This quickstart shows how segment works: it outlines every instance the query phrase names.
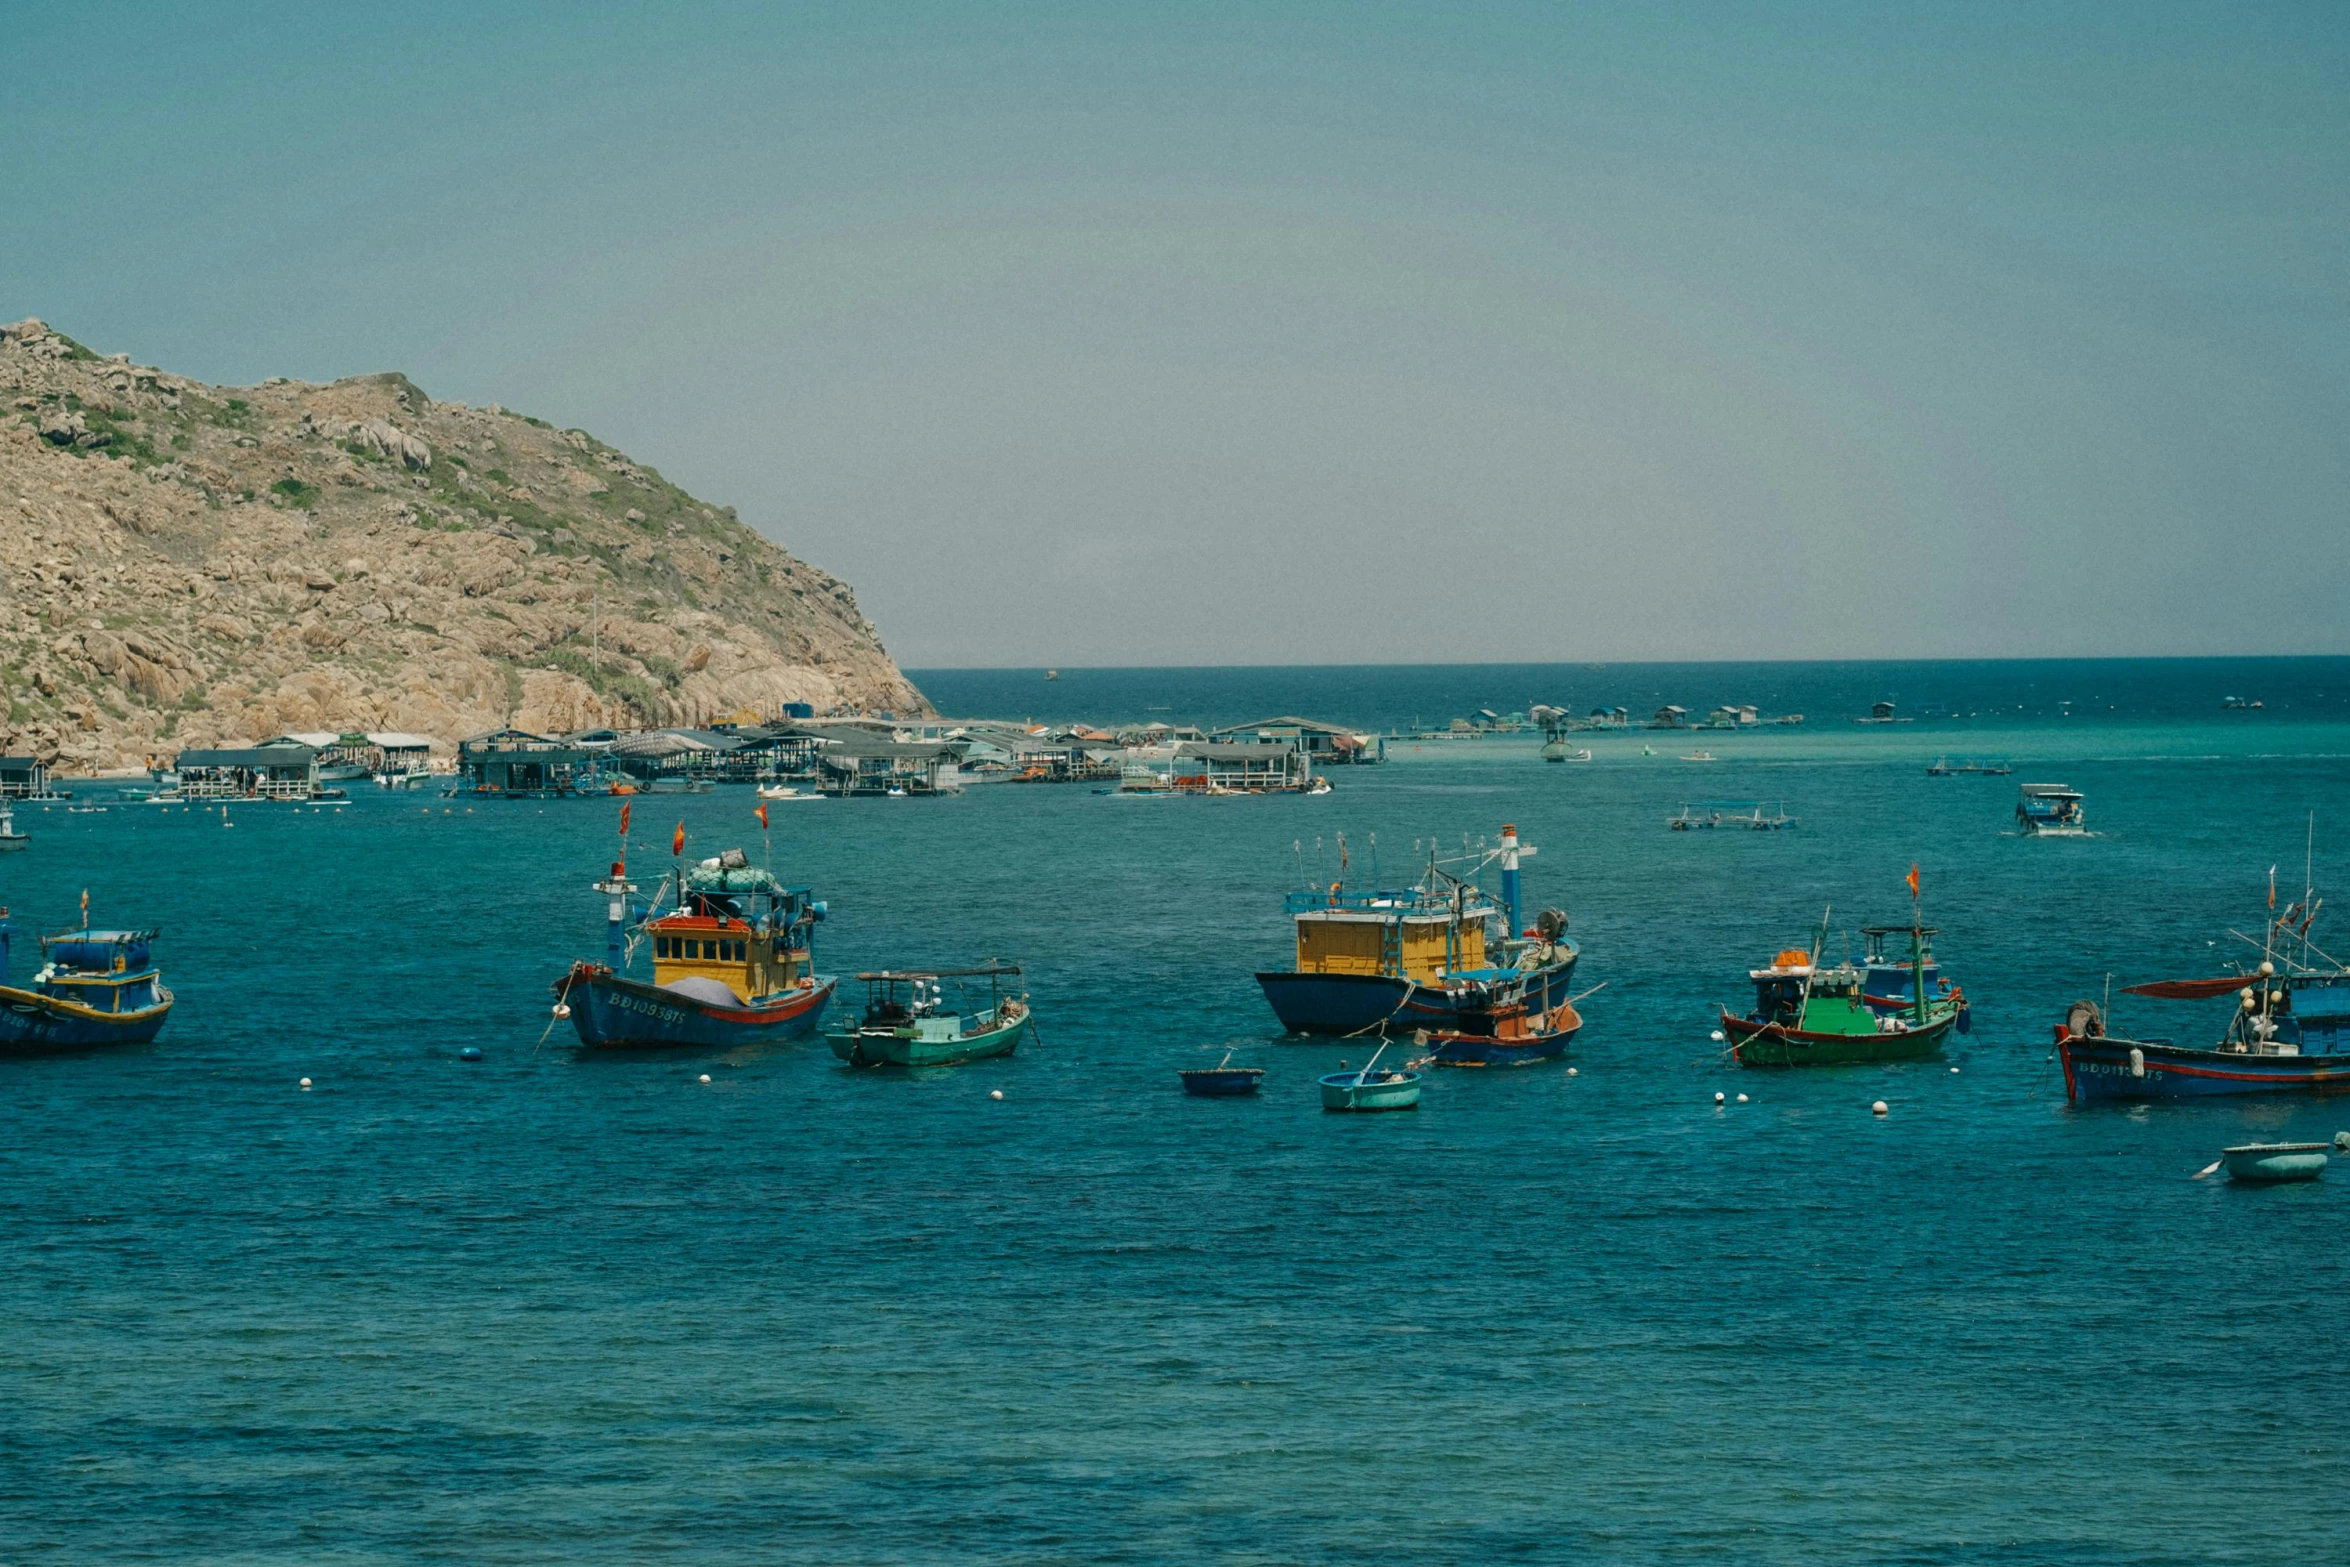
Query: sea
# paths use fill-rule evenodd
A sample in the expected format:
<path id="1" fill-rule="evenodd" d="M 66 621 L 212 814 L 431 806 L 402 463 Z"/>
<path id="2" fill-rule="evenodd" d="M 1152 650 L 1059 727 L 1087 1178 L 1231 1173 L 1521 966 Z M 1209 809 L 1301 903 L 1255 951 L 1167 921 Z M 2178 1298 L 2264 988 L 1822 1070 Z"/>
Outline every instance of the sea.
<path id="1" fill-rule="evenodd" d="M 2194 1176 L 2230 1144 L 2350 1130 L 2350 1101 L 2277 1098 L 2166 1107 L 2067 1106 L 2050 1042 L 2069 1002 L 2109 999 L 2117 1030 L 2216 1038 L 2228 1005 L 2141 1002 L 2122 987 L 2254 962 L 2271 897 L 2350 896 L 2350 659 L 2232 661 L 914 671 L 938 707 L 957 716 L 1218 725 L 1296 714 L 1393 732 L 1382 764 L 1340 769 L 1327 796 L 1117 799 L 1083 786 L 981 785 L 954 797 L 777 803 L 763 831 L 748 789 L 638 798 L 624 842 L 617 801 L 475 802 L 357 788 L 348 806 L 161 810 L 100 781 L 16 814 L 33 845 L 0 861 L 19 984 L 36 964 L 31 935 L 79 920 L 150 927 L 178 1007 L 153 1048 L 0 1061 L 0 1562 L 1602 1563 L 2322 1563 L 2350 1543 L 2350 1161 L 2315 1183 L 2258 1189 Z M 1039 1027 L 1012 1058 L 907 1076 L 846 1070 L 820 1042 L 726 1053 L 585 1057 L 552 1011 L 551 983 L 606 942 L 597 878 L 616 856 L 649 885 L 682 823 L 692 858 L 736 847 L 828 901 L 823 970 L 1019 963 Z M 1525 903 L 1569 911 L 1587 1024 L 1565 1065 L 1432 1074 L 1416 1112 L 1325 1115 L 1314 1077 L 1366 1058 L 1363 1040 L 1285 1041 L 1251 977 L 1290 954 L 1284 894 L 1331 880 L 1407 882 L 1427 860 L 1486 854 L 1507 823 L 1530 845 Z M 1909 916 L 1912 865 L 1943 964 L 1973 1000 L 1975 1029 L 1934 1062 L 1796 1073 L 1737 1069 L 1711 1035 L 1774 951 Z M 1535 734 L 1410 738 L 1540 701 L 1577 711 L 1747 704 L 1805 721 L 1729 732 L 1595 731 L 1589 763 L 1543 764 Z M 2080 789 L 2092 836 L 2028 840 L 2012 820 L 2020 782 Z M 1669 832 L 1669 816 L 1715 800 L 1765 801 L 1797 820 L 1786 832 Z M 1266 1070 L 1256 1099 L 1188 1100 L 1174 1073 L 1225 1056 Z M 2013 774 L 1927 775 L 1941 757 L 2006 760 Z M 2312 939 L 2350 953 L 2329 903 Z"/>

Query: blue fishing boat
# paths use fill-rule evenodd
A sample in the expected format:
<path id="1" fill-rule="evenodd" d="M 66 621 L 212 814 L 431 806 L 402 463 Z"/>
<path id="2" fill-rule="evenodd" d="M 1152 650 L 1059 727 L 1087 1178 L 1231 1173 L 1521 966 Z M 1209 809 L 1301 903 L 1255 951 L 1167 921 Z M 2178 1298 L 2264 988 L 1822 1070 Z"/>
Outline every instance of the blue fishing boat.
<path id="1" fill-rule="evenodd" d="M 827 909 L 804 888 L 787 888 L 766 870 L 751 866 L 739 848 L 666 876 L 650 910 L 638 913 L 628 900 L 635 889 L 618 861 L 596 889 L 609 899 L 607 963 L 577 962 L 556 985 L 556 1015 L 569 1018 L 583 1047 L 688 1047 L 715 1049 L 801 1039 L 815 1032 L 837 982 L 813 971 L 813 930 Z M 638 949 L 650 949 L 652 976 L 648 982 L 626 973 Z"/>
<path id="2" fill-rule="evenodd" d="M 1543 1014 L 1566 1002 L 1579 949 L 1565 936 L 1568 920 L 1562 909 L 1545 909 L 1518 935 L 1520 857 L 1537 851 L 1520 843 L 1513 826 L 1504 826 L 1500 847 L 1475 856 L 1465 874 L 1456 875 L 1432 856 L 1420 881 L 1404 889 L 1349 891 L 1342 876 L 1325 890 L 1291 894 L 1284 903 L 1295 929 L 1295 966 L 1289 971 L 1259 971 L 1255 978 L 1286 1029 L 1299 1035 L 1452 1030 L 1463 1014 L 1486 1004 L 1494 985 L 1520 983 L 1527 1006 Z M 1498 863 L 1502 890 L 1498 902 L 1475 885 L 1476 873 Z"/>
<path id="3" fill-rule="evenodd" d="M 2019 801 L 2015 814 L 2020 829 L 2026 836 L 2087 836 L 2082 794 L 2062 784 L 2023 784 L 2019 790 Z"/>
<path id="4" fill-rule="evenodd" d="M 2269 915 L 2257 966 L 2248 972 L 2194 979 L 2159 981 L 2127 987 L 2123 993 L 2172 1002 L 2212 1001 L 2233 995 L 2235 1005 L 2219 1039 L 2209 1047 L 2182 1045 L 2167 1037 L 2113 1037 L 2102 1009 L 2090 1000 L 2075 1001 L 2054 1031 L 2068 1099 L 2082 1101 L 2174 1099 L 2268 1093 L 2350 1091 L 2350 969 L 2323 955 L 2309 939 L 2319 900 L 2307 891 L 2283 916 Z"/>
<path id="5" fill-rule="evenodd" d="M 158 1035 L 173 1005 L 173 995 L 163 984 L 150 952 L 157 930 L 107 930 L 88 927 L 86 894 L 82 929 L 39 937 L 44 963 L 26 988 L 7 984 L 11 930 L 5 909 L 0 909 L 0 1053 L 30 1053 L 149 1043 Z"/>
<path id="6" fill-rule="evenodd" d="M 1233 1052 L 1227 1051 L 1218 1066 L 1210 1068 L 1177 1069 L 1186 1094 L 1201 1097 L 1236 1097 L 1256 1094 L 1261 1084 L 1265 1069 L 1258 1067 L 1233 1067 L 1230 1063 Z"/>
<path id="7" fill-rule="evenodd" d="M 1938 969 L 1930 942 L 1938 927 L 1877 926 L 1863 927 L 1864 956 L 1859 966 L 1863 974 L 1862 1003 L 1881 1018 L 1911 1016 L 1922 992 L 1929 1007 L 1944 1002 L 1956 1005 L 1955 1030 L 1962 1035 L 1971 1033 L 1971 1008 L 1961 988 Z M 1898 937 L 1916 945 L 1916 958 L 1898 949 L 1887 951 L 1888 939 Z M 1922 965 L 1924 984 L 1918 985 L 1917 968 Z"/>

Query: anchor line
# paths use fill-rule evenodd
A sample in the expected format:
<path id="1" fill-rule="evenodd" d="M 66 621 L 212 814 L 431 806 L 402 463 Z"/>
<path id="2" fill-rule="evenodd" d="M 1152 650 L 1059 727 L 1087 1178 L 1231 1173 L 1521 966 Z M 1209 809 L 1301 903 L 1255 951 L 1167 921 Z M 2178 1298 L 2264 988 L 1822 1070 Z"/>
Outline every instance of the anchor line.
<path id="1" fill-rule="evenodd" d="M 557 1009 L 567 1005 L 568 993 L 576 981 L 576 968 L 571 972 L 566 974 L 562 989 L 558 994 Z M 556 1022 L 561 1020 L 560 1015 L 553 1015 L 542 1034 L 541 1039 L 534 1046 L 534 1056 L 551 1034 Z"/>
<path id="2" fill-rule="evenodd" d="M 1406 976 L 1407 987 L 1403 997 L 1392 1011 L 1376 1023 L 1339 1037 L 1344 1038 L 1354 1038 L 1377 1031 L 1384 1038 L 1386 1028 L 1411 1000 L 1417 989 L 1416 981 Z"/>

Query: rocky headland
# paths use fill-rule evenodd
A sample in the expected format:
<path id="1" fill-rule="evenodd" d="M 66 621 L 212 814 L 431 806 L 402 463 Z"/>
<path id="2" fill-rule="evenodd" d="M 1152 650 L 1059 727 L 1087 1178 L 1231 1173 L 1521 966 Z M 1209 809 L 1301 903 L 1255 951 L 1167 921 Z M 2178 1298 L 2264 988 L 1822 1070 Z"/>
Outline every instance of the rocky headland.
<path id="1" fill-rule="evenodd" d="M 34 319 L 0 328 L 0 680 L 7 694 L 0 753 L 36 755 L 67 772 L 132 766 L 190 745 L 241 745 L 286 730 L 405 730 L 444 742 L 507 724 L 540 732 L 704 722 L 806 702 L 819 713 L 930 710 L 884 649 L 848 587 L 593 437 L 498 408 L 436 402 L 396 372 L 315 385 L 279 379 L 248 388 L 217 387 L 91 351 Z"/>

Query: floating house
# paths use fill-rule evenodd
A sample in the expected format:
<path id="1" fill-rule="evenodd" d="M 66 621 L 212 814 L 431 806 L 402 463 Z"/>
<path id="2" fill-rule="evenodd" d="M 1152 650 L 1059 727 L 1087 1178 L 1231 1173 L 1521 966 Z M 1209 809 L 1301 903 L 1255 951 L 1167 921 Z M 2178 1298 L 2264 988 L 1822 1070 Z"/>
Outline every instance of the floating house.
<path id="1" fill-rule="evenodd" d="M 602 768 L 605 752 L 507 727 L 460 741 L 457 754 L 458 792 L 494 795 L 510 798 L 550 798 L 602 791 L 607 787 Z"/>
<path id="2" fill-rule="evenodd" d="M 0 799 L 46 800 L 61 797 L 51 788 L 46 764 L 34 757 L 0 757 Z"/>
<path id="3" fill-rule="evenodd" d="M 1650 722 L 1650 727 L 1662 729 L 1676 729 L 1686 727 L 1688 722 L 1688 709 L 1677 705 L 1668 705 L 1655 711 Z"/>
<path id="4" fill-rule="evenodd" d="M 818 783 L 822 793 L 838 796 L 875 795 L 937 795 L 960 793 L 960 744 L 949 741 L 898 742 L 845 729 L 835 735 L 818 757 Z"/>
<path id="5" fill-rule="evenodd" d="M 261 741 L 260 746 L 307 745 L 316 751 L 321 784 L 347 783 L 374 778 L 390 787 L 404 787 L 410 780 L 430 773 L 431 738 L 399 732 L 316 731 L 287 733 Z"/>
<path id="6" fill-rule="evenodd" d="M 174 764 L 182 797 L 192 800 L 263 799 L 301 801 L 317 798 L 321 791 L 317 748 L 282 739 L 250 748 L 191 749 L 180 752 Z"/>
<path id="7" fill-rule="evenodd" d="M 1306 751 L 1280 742 L 1234 743 L 1211 741 L 1182 743 L 1175 748 L 1173 780 L 1176 789 L 1209 793 L 1266 793 L 1304 790 L 1312 784 L 1312 765 Z"/>
<path id="8" fill-rule="evenodd" d="M 1336 725 L 1295 716 L 1280 716 L 1209 731 L 1205 737 L 1210 742 L 1288 744 L 1322 766 L 1377 762 L 1384 759 L 1384 737 L 1361 732 Z"/>

